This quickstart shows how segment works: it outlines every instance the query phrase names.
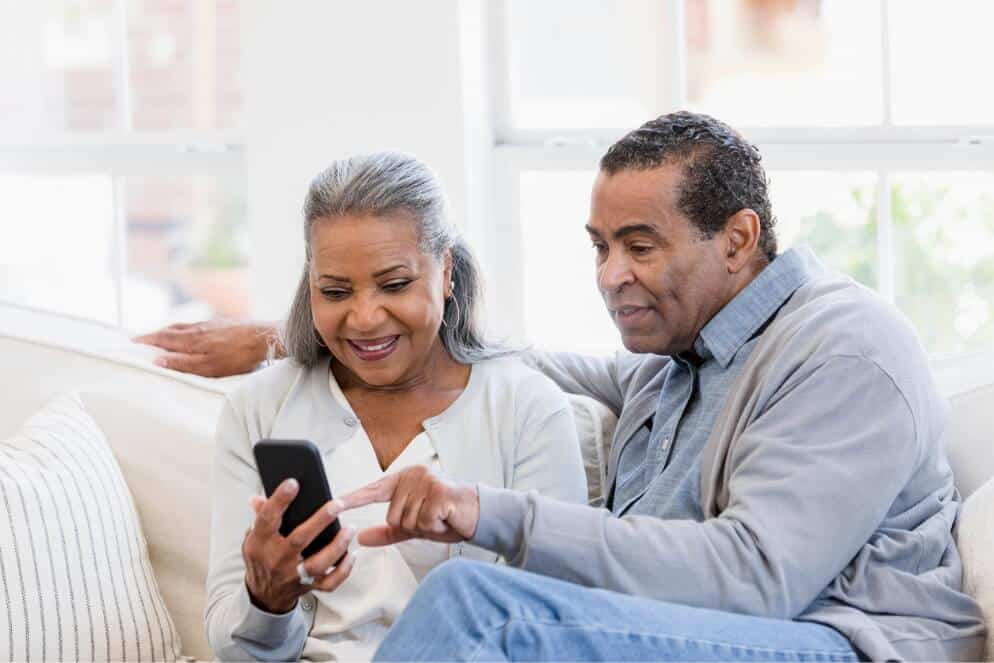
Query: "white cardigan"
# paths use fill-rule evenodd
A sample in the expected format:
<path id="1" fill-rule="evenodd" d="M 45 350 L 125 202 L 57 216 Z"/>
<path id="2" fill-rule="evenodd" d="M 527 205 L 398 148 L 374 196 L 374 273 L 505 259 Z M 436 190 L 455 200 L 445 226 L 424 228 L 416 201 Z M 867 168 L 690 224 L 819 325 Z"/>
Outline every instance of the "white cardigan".
<path id="1" fill-rule="evenodd" d="M 327 462 L 337 447 L 352 438 L 359 421 L 334 398 L 329 387 L 330 362 L 326 359 L 310 370 L 288 359 L 254 375 L 229 396 L 218 423 L 216 456 L 212 475 L 213 501 L 206 616 L 207 636 L 219 660 L 259 660 L 324 659 L 335 656 L 329 642 L 309 636 L 310 632 L 333 633 L 340 618 L 310 594 L 301 599 L 295 609 L 284 615 L 271 615 L 252 606 L 245 588 L 241 543 L 253 517 L 248 498 L 263 491 L 252 453 L 253 444 L 263 438 L 311 439 Z M 507 358 L 475 363 L 465 390 L 444 412 L 423 422 L 424 430 L 435 449 L 443 472 L 459 480 L 540 493 L 557 499 L 585 503 L 586 485 L 572 413 L 565 397 L 550 380 L 516 360 Z M 450 554 L 483 561 L 497 562 L 496 554 L 465 544 L 450 546 Z"/>

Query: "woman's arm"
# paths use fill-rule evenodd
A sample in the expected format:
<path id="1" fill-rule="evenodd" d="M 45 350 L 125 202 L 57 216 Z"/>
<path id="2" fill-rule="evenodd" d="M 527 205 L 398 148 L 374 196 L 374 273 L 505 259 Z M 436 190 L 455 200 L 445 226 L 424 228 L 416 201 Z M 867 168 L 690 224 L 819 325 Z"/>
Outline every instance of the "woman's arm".
<path id="1" fill-rule="evenodd" d="M 255 517 L 250 506 L 250 497 L 262 494 L 262 488 L 252 455 L 252 440 L 245 424 L 245 418 L 229 400 L 225 404 L 217 427 L 215 459 L 212 470 L 212 519 L 205 619 L 208 640 L 219 660 L 296 660 L 302 651 L 310 628 L 310 620 L 299 604 L 288 613 L 277 615 L 262 611 L 251 603 L 245 582 L 245 566 L 242 554 L 242 542 Z"/>
<path id="2" fill-rule="evenodd" d="M 532 375 L 521 384 L 515 399 L 516 404 L 514 473 L 509 488 L 522 492 L 535 491 L 542 495 L 564 501 L 582 504 L 587 502 L 587 487 L 578 438 L 570 404 L 563 393 L 551 382 L 539 375 Z"/>

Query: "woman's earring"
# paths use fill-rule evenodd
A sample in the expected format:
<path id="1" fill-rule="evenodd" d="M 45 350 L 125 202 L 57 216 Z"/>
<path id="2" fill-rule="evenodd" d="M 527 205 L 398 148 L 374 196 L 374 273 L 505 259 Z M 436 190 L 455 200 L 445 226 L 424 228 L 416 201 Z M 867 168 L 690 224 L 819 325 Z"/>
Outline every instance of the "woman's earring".
<path id="1" fill-rule="evenodd" d="M 454 316 L 452 321 L 458 326 L 460 321 L 461 313 L 458 303 L 458 300 L 451 298 L 451 303 L 455 310 Z"/>
<path id="2" fill-rule="evenodd" d="M 446 299 L 448 299 L 452 297 L 454 292 L 455 286 L 454 280 L 450 280 L 449 287 L 449 291 L 447 296 Z"/>

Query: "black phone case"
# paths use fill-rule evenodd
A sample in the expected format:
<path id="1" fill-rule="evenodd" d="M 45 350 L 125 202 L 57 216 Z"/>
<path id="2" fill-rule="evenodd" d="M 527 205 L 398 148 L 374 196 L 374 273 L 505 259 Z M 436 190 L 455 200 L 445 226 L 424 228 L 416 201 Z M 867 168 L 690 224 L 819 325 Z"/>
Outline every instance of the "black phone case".
<path id="1" fill-rule="evenodd" d="M 312 442 L 305 440 L 283 440 L 263 439 L 256 443 L 253 449 L 256 462 L 267 498 L 271 496 L 280 484 L 288 478 L 297 479 L 300 488 L 297 496 L 285 511 L 279 531 L 285 537 L 333 498 L 332 497 L 319 450 Z M 306 559 L 330 543 L 341 529 L 337 518 L 315 538 L 302 552 L 302 556 Z"/>

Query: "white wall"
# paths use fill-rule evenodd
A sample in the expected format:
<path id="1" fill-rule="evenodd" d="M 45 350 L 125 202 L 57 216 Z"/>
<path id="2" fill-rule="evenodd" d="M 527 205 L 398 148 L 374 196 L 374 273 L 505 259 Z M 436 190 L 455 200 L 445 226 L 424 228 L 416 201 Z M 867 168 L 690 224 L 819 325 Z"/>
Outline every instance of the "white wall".
<path id="1" fill-rule="evenodd" d="M 436 170 L 449 195 L 454 219 L 459 226 L 488 227 L 489 153 L 493 135 L 485 93 L 482 0 L 432 0 L 428 3 L 397 0 L 364 0 L 360 1 L 296 0 L 291 4 L 272 0 L 251 0 L 246 7 L 244 75 L 247 200 L 253 239 L 253 313 L 260 318 L 277 318 L 285 313 L 300 274 L 303 252 L 300 211 L 309 179 L 332 160 L 354 153 L 396 148 L 415 154 Z"/>

